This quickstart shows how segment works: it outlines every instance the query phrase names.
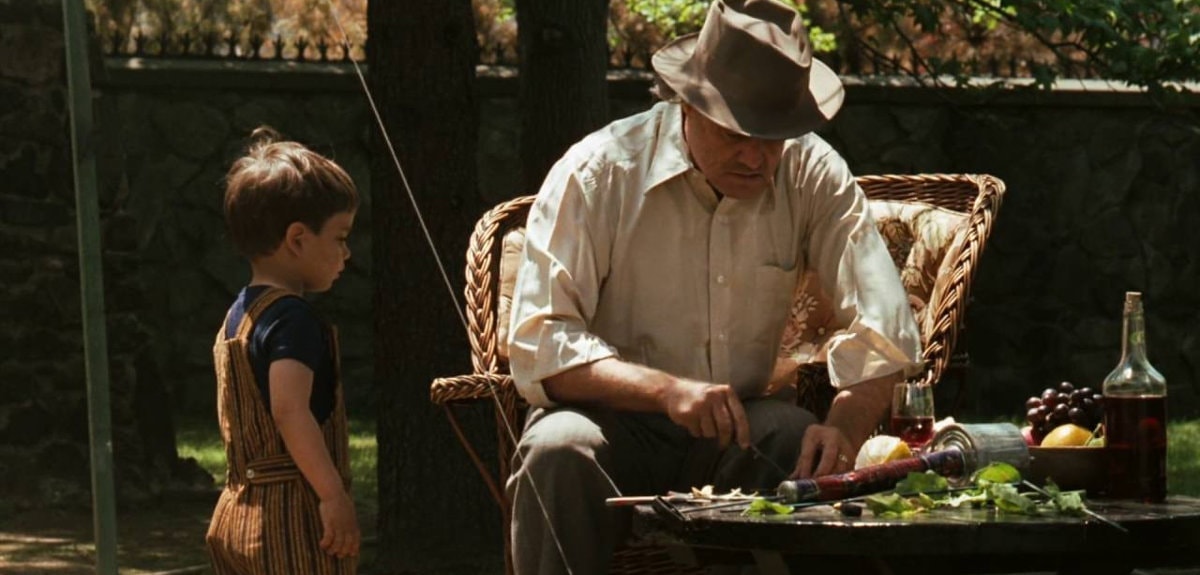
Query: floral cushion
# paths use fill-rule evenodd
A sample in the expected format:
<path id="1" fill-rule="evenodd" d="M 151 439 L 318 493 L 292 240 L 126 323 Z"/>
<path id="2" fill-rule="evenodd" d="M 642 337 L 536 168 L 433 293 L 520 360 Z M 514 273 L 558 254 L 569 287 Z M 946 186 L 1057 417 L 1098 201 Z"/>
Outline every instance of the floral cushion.
<path id="1" fill-rule="evenodd" d="M 870 208 L 879 230 L 900 273 L 901 282 L 906 290 L 923 338 L 932 330 L 933 311 L 929 304 L 933 297 L 941 295 L 950 279 L 950 272 L 965 239 L 959 232 L 966 219 L 965 214 L 935 207 L 924 202 L 870 201 Z M 798 283 L 789 322 L 785 329 L 779 355 L 799 363 L 824 361 L 824 345 L 836 329 L 831 323 L 833 315 L 829 296 L 823 292 L 818 276 L 811 270 L 806 272 Z"/>

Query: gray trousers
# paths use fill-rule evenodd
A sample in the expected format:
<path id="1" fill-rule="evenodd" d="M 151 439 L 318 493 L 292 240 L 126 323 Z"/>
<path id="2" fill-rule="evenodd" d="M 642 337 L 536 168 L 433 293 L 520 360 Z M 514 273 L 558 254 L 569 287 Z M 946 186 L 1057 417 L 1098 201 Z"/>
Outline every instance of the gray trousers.
<path id="1" fill-rule="evenodd" d="M 512 463 L 514 471 L 507 483 L 507 493 L 512 505 L 512 545 L 516 575 L 607 574 L 613 549 L 627 535 L 630 512 L 606 507 L 604 499 L 615 496 L 664 494 L 668 490 L 685 491 L 711 483 L 719 493 L 739 486 L 745 491 L 774 489 L 784 478 L 775 467 L 733 444 L 722 451 L 713 440 L 694 438 L 664 415 L 569 408 L 532 409 Z M 763 398 L 743 402 L 754 444 L 780 467 L 789 471 L 794 468 L 805 429 L 817 420 L 811 413 L 784 401 Z"/>

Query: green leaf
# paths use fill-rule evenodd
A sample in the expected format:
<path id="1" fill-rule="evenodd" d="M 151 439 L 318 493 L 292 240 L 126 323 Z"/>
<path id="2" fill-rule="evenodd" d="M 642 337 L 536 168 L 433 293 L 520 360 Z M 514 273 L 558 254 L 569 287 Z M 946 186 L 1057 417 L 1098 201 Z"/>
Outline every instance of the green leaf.
<path id="1" fill-rule="evenodd" d="M 908 499 L 894 492 L 889 493 L 871 495 L 866 498 L 865 502 L 870 510 L 876 515 L 882 517 L 891 517 L 895 518 L 912 516 L 923 511 L 925 509 L 915 505 Z"/>
<path id="2" fill-rule="evenodd" d="M 1048 507 L 1061 513 L 1069 515 L 1086 515 L 1086 507 L 1083 502 L 1082 491 L 1062 491 L 1052 480 L 1048 480 L 1043 489 L 1049 497 Z"/>
<path id="3" fill-rule="evenodd" d="M 953 508 L 957 508 L 967 503 L 972 504 L 983 504 L 988 502 L 988 493 L 981 489 L 979 490 L 968 490 L 947 498 L 940 502 L 940 505 Z"/>
<path id="4" fill-rule="evenodd" d="M 1005 483 L 993 483 L 986 486 L 987 493 L 998 509 L 1006 512 L 1033 515 L 1038 513 L 1037 505 L 1033 500 L 1018 492 L 1015 486 Z"/>
<path id="5" fill-rule="evenodd" d="M 744 516 L 784 515 L 792 514 L 792 509 L 789 505 L 782 504 L 763 498 L 755 498 L 743 513 Z"/>
<path id="6" fill-rule="evenodd" d="M 918 493 L 916 497 L 909 501 L 918 507 L 926 509 L 932 509 L 937 507 L 937 502 L 930 496 L 924 493 Z"/>
<path id="7" fill-rule="evenodd" d="M 1086 509 L 1080 491 L 1068 491 L 1059 494 L 1052 499 L 1054 506 L 1060 513 L 1071 515 L 1085 515 Z"/>
<path id="8" fill-rule="evenodd" d="M 897 483 L 895 487 L 895 492 L 909 495 L 913 494 L 946 491 L 949 488 L 948 481 L 944 478 L 932 471 L 927 471 L 923 473 L 913 472 L 908 473 L 906 478 Z"/>
<path id="9" fill-rule="evenodd" d="M 1008 484 L 1020 482 L 1022 478 L 1019 471 L 1013 466 L 1007 463 L 999 462 L 994 462 L 978 470 L 971 476 L 971 480 L 976 486 L 985 487 L 989 484 L 994 483 L 1003 483 Z"/>

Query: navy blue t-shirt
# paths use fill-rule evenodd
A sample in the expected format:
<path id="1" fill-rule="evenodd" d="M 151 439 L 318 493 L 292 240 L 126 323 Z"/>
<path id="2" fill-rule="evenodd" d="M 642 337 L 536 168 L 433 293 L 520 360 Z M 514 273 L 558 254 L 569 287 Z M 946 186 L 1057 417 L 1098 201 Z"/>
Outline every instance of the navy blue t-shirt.
<path id="1" fill-rule="evenodd" d="M 328 332 L 314 307 L 301 297 L 283 297 L 262 312 L 252 331 L 249 344 L 249 358 L 264 405 L 270 412 L 269 367 L 272 362 L 283 359 L 291 359 L 301 362 L 313 371 L 314 377 L 309 403 L 310 409 L 318 424 L 323 423 L 332 412 L 336 380 Z M 231 307 L 225 333 L 227 338 L 235 337 L 238 326 L 247 309 L 269 286 L 254 285 L 243 288 Z"/>

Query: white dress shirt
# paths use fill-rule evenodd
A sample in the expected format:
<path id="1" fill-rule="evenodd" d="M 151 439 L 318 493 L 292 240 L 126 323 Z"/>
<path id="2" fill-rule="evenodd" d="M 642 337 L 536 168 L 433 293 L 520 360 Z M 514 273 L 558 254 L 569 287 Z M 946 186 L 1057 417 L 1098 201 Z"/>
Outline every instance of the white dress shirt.
<path id="1" fill-rule="evenodd" d="M 828 343 L 828 359 L 833 385 L 841 387 L 904 370 L 908 374 L 919 368 L 920 336 L 895 266 L 871 218 L 865 197 L 841 157 L 815 133 L 787 141 L 771 187 L 752 199 L 720 199 L 688 158 L 679 103 L 662 102 L 645 112 L 610 124 L 574 145 L 550 171 L 531 209 L 513 301 L 509 334 L 510 368 L 519 392 L 533 406 L 552 406 L 541 384 L 545 378 L 587 363 L 614 356 L 682 377 L 732 385 L 744 398 L 762 393 L 771 374 L 800 272 L 814 268 L 832 302 L 836 325 L 842 328 Z"/>

